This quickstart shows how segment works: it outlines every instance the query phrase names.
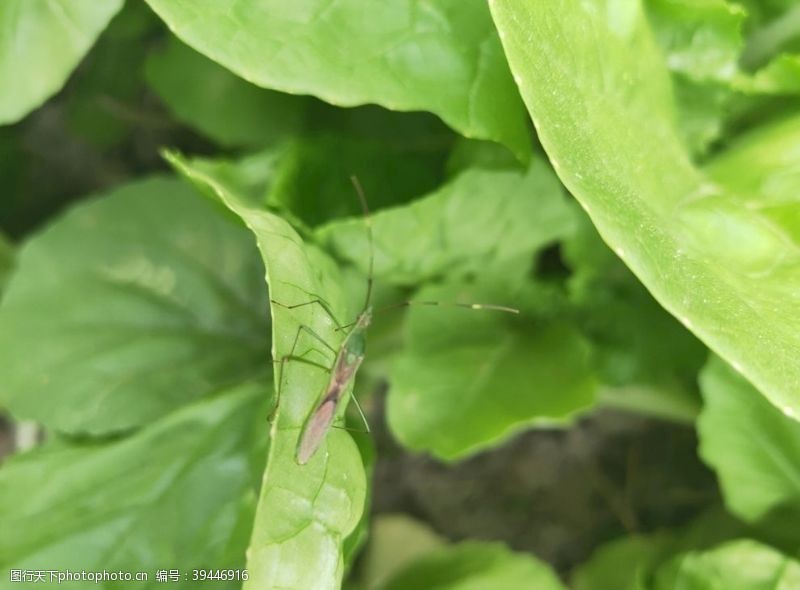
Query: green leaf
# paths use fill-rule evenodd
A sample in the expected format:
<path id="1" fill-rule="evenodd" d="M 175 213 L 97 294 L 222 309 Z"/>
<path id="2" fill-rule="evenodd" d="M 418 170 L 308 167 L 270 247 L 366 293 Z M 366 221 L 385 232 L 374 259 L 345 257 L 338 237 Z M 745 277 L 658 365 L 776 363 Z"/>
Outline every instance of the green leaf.
<path id="1" fill-rule="evenodd" d="M 303 124 L 304 111 L 308 103 L 305 99 L 260 88 L 244 80 L 172 37 L 164 52 L 150 54 L 144 68 L 147 81 L 179 120 L 193 127 L 224 146 L 264 146 L 299 130 Z"/>
<path id="2" fill-rule="evenodd" d="M 707 356 L 707 349 L 687 330 L 663 309 L 603 242 L 587 218 L 583 218 L 577 231 L 563 242 L 562 250 L 565 261 L 574 270 L 567 283 L 569 298 L 582 331 L 591 340 L 594 350 L 594 358 L 603 386 L 600 390 L 600 401 L 608 405 L 675 420 L 693 422 L 699 412 L 701 403 L 697 383 L 697 375 Z"/>
<path id="3" fill-rule="evenodd" d="M 459 137 L 454 144 L 448 158 L 446 171 L 448 177 L 452 178 L 463 172 L 473 168 L 496 170 L 507 170 L 519 167 L 519 163 L 510 152 L 498 144 L 488 141 Z"/>
<path id="4" fill-rule="evenodd" d="M 750 70 L 762 66 L 783 52 L 797 51 L 800 47 L 800 9 L 794 0 L 739 0 L 745 4 L 748 10 L 753 16 L 753 26 L 745 49 L 741 58 L 742 65 Z"/>
<path id="5" fill-rule="evenodd" d="M 460 544 L 432 551 L 428 555 L 413 562 L 390 579 L 380 590 L 478 590 L 508 588 L 534 588 L 538 590 L 565 590 L 563 586 L 547 565 L 527 554 L 515 553 L 498 543 L 465 542 Z"/>
<path id="6" fill-rule="evenodd" d="M 734 98 L 732 82 L 742 76 L 737 62 L 744 45 L 742 29 L 746 13 L 738 4 L 731 4 L 723 0 L 704 0 L 689 2 L 682 0 L 646 0 L 645 5 L 649 22 L 666 58 L 666 63 L 671 72 L 676 101 L 680 114 L 677 123 L 686 144 L 694 154 L 703 154 L 711 143 L 719 138 L 730 109 L 729 104 Z"/>
<path id="7" fill-rule="evenodd" d="M 735 81 L 735 88 L 743 93 L 776 95 L 795 94 L 800 94 L 800 54 L 781 54 L 751 75 L 743 74 L 737 77 Z"/>
<path id="8" fill-rule="evenodd" d="M 657 40 L 665 53 L 668 66 L 673 72 L 680 72 L 696 80 L 731 80 L 738 71 L 738 59 L 744 44 L 741 30 L 747 14 L 741 6 L 721 0 L 646 0 L 645 4 L 649 21 L 653 28 Z"/>
<path id="9" fill-rule="evenodd" d="M 527 171 L 489 170 L 472 169 L 464 172 L 435 192 L 408 205 L 381 211 L 371 217 L 375 247 L 374 273 L 376 277 L 397 284 L 417 284 L 446 273 L 479 272 L 493 263 L 525 254 L 531 255 L 538 249 L 571 233 L 576 225 L 576 210 L 564 196 L 562 187 L 547 165 L 540 160 L 533 160 Z M 366 272 L 368 247 L 363 218 L 355 218 L 331 223 L 320 228 L 316 234 L 337 256 L 347 260 Z"/>
<path id="10" fill-rule="evenodd" d="M 407 322 L 406 346 L 391 368 L 387 418 L 394 435 L 409 449 L 428 451 L 443 459 L 453 460 L 494 445 L 531 425 L 563 423 L 593 404 L 596 386 L 590 366 L 588 345 L 575 329 L 560 321 L 537 320 L 530 309 L 523 308 L 520 316 L 485 310 L 479 311 L 454 310 L 443 307 L 417 307 L 411 309 Z M 422 301 L 475 302 L 516 305 L 522 302 L 520 291 L 499 282 L 490 287 L 461 284 L 425 288 L 414 298 Z"/>
<path id="11" fill-rule="evenodd" d="M 302 362 L 286 363 L 283 383 L 275 383 L 281 396 L 273 418 L 271 444 L 248 554 L 249 579 L 244 588 L 325 589 L 339 588 L 344 570 L 343 543 L 359 522 L 364 507 L 367 484 L 359 450 L 348 433 L 332 428 L 316 453 L 306 465 L 298 465 L 295 458 L 300 430 L 327 385 L 328 372 Z M 251 204 L 252 200 L 237 191 L 241 183 L 230 182 L 236 171 L 230 164 L 199 160 L 189 161 L 175 154 L 166 156 L 174 167 L 211 197 L 219 200 L 242 220 L 254 234 L 264 262 L 271 298 L 285 305 L 304 303 L 318 297 L 324 298 L 342 323 L 349 321 L 337 266 L 319 250 L 303 242 L 293 228 L 280 217 Z M 278 360 L 289 354 L 300 325 L 308 326 L 335 348 L 341 343 L 342 333 L 318 305 L 307 305 L 291 311 L 273 304 L 273 359 Z M 331 354 L 321 344 L 300 332 L 302 346 L 307 347 L 306 359 L 328 364 L 332 363 Z"/>
<path id="12" fill-rule="evenodd" d="M 675 74 L 673 80 L 675 99 L 679 112 L 677 124 L 685 145 L 696 158 L 705 154 L 713 142 L 722 136 L 733 104 L 736 97 L 728 83 L 694 81 L 681 74 Z"/>
<path id="13" fill-rule="evenodd" d="M 363 211 L 350 177 L 357 177 L 367 197 L 369 206 L 372 210 L 407 201 L 435 188 L 440 182 L 446 154 L 444 150 L 421 149 L 406 143 L 354 138 L 344 134 L 321 134 L 287 143 L 278 159 L 272 185 L 267 200 L 270 205 L 283 207 L 313 227 L 340 216 L 355 215 L 363 237 Z"/>
<path id="14" fill-rule="evenodd" d="M 139 426 L 227 384 L 238 383 L 264 371 L 268 365 L 263 269 L 248 232 L 223 217 L 217 210 L 178 180 L 152 178 L 118 188 L 107 194 L 76 206 L 20 249 L 16 271 L 0 306 L 0 372 L 3 376 L 3 401 L 18 418 L 37 420 L 49 428 L 69 432 L 107 433 Z"/>
<path id="15" fill-rule="evenodd" d="M 743 207 L 756 209 L 770 221 L 782 229 L 791 240 L 787 245 L 796 246 L 800 243 L 800 209 L 797 198 L 797 188 L 800 183 L 800 153 L 795 149 L 800 139 L 800 115 L 794 115 L 768 123 L 741 137 L 727 149 L 707 164 L 706 170 L 712 178 L 732 191 L 737 190 L 736 203 Z"/>
<path id="16" fill-rule="evenodd" d="M 63 111 L 68 130 L 81 139 L 85 139 L 101 149 L 107 150 L 130 139 L 135 132 L 141 138 L 146 132 L 153 133 L 165 129 L 167 122 L 161 112 L 149 107 L 151 101 L 144 99 L 145 85 L 143 75 L 143 67 L 146 55 L 142 50 L 153 36 L 159 32 L 162 26 L 154 13 L 142 2 L 127 2 L 121 11 L 110 23 L 92 50 L 72 77 L 68 88 L 58 102 Z"/>
<path id="17" fill-rule="evenodd" d="M 769 547 L 750 540 L 738 540 L 724 544 L 705 552 L 690 552 L 676 558 L 657 572 L 652 588 L 654 590 L 720 590 L 724 589 L 749 590 L 789 590 L 800 587 L 800 563 L 784 555 Z"/>
<path id="18" fill-rule="evenodd" d="M 275 0 L 246 0 L 237 2 L 235 9 L 215 0 L 147 0 L 150 5 L 183 41 L 247 80 L 263 87 L 296 94 L 311 94 L 340 107 L 374 103 L 399 111 L 427 110 L 434 113 L 463 135 L 496 141 L 505 144 L 523 160 L 531 151 L 522 105 L 510 75 L 496 33 L 484 3 L 444 0 L 417 6 L 401 0 L 388 0 L 370 6 L 367 12 L 361 0 L 346 0 L 330 4 L 327 0 L 304 0 L 296 4 Z"/>
<path id="19" fill-rule="evenodd" d="M 578 590 L 648 590 L 647 580 L 653 565 L 663 558 L 665 547 L 669 539 L 665 536 L 629 536 L 605 544 L 592 554 L 591 558 L 577 569 L 571 578 L 571 589 Z"/>
<path id="20" fill-rule="evenodd" d="M 10 459 L 0 471 L 0 569 L 114 571 L 147 572 L 151 578 L 149 583 L 102 584 L 106 587 L 152 588 L 156 569 L 166 569 L 241 569 L 244 565 L 244 553 L 255 507 L 258 477 L 267 441 L 263 418 L 268 398 L 265 385 L 254 382 L 221 392 L 211 399 L 198 401 L 152 423 L 130 437 L 107 443 L 58 442 Z M 182 578 L 176 587 L 193 588 L 198 584 Z M 215 583 L 214 588 L 235 588 L 241 583 Z M 86 581 L 65 587 L 86 587 Z"/>
<path id="21" fill-rule="evenodd" d="M 607 3 L 597 0 L 568 4 L 551 0 L 528 3 L 493 0 L 490 4 L 508 56 L 545 149 L 562 181 L 584 206 L 602 236 L 658 300 L 667 309 L 715 351 L 740 369 L 776 405 L 800 411 L 800 314 L 800 284 L 796 270 L 800 262 L 800 250 L 786 246 L 797 242 L 798 234 L 776 223 L 760 210 L 742 206 L 741 198 L 720 188 L 692 165 L 673 126 L 674 113 L 668 74 L 637 2 Z M 784 205 L 790 211 L 797 211 L 797 199 Z M 762 195 L 744 195 L 754 202 Z"/>
<path id="22" fill-rule="evenodd" d="M 795 543 L 800 542 L 796 527 L 800 514 L 800 422 L 785 415 L 764 400 L 749 383 L 717 358 L 711 360 L 701 375 L 701 385 L 705 405 L 698 422 L 701 456 L 717 472 L 727 506 L 732 512 L 748 522 L 762 521 L 768 526 L 775 523 L 764 522 L 779 516 L 794 530 Z"/>
<path id="23" fill-rule="evenodd" d="M 122 0 L 105 0 L 101 2 L 94 0 L 37 0 L 3 0 L 0 10 L 0 87 L 7 89 L 0 94 L 0 124 L 12 123 L 20 119 L 57 92 L 109 22 L 122 6 Z"/>
<path id="24" fill-rule="evenodd" d="M 573 590 L 652 590 L 650 583 L 654 571 L 678 554 L 709 549 L 721 543 L 745 534 L 745 527 L 721 508 L 715 506 L 694 519 L 688 525 L 675 529 L 668 529 L 645 535 L 630 535 L 613 540 L 600 546 L 589 559 L 574 570 L 571 580 Z"/>
<path id="25" fill-rule="evenodd" d="M 363 585 L 367 590 L 374 590 L 380 588 L 395 574 L 416 560 L 435 550 L 443 545 L 443 540 L 424 524 L 402 514 L 380 514 L 373 519 L 370 535 L 370 542 L 361 566 Z"/>

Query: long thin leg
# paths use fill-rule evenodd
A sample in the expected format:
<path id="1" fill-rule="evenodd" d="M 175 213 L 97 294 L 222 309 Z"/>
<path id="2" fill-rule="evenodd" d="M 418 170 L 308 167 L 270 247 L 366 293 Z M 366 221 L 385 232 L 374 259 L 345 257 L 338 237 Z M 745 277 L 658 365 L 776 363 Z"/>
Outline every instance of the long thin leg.
<path id="1" fill-rule="evenodd" d="M 321 336 L 309 327 L 305 325 L 299 325 L 294 340 L 292 347 L 290 350 L 290 354 L 293 354 L 295 348 L 298 342 L 299 338 L 301 332 L 305 332 L 320 342 L 330 351 L 336 356 L 339 352 L 333 347 Z"/>
<path id="2" fill-rule="evenodd" d="M 364 413 L 354 393 L 351 391 L 351 398 L 355 405 L 359 413 L 364 425 L 366 429 L 366 434 L 371 432 L 368 422 Z M 363 431 L 351 429 L 346 430 L 352 430 L 356 432 L 365 432 Z"/>
<path id="3" fill-rule="evenodd" d="M 273 363 L 279 363 L 278 380 L 278 385 L 274 407 L 269 416 L 270 422 L 279 406 L 284 380 L 284 371 L 285 363 L 290 360 L 296 360 L 322 369 L 329 372 L 333 369 L 332 368 L 310 360 L 295 354 L 301 332 L 306 332 L 322 343 L 327 348 L 336 355 L 337 351 L 331 346 L 318 334 L 306 325 L 300 325 L 297 330 L 291 347 L 288 354 L 284 355 L 279 360 L 273 360 Z"/>
<path id="4" fill-rule="evenodd" d="M 313 300 L 298 304 L 291 305 L 287 305 L 273 299 L 269 300 L 274 304 L 289 310 L 297 309 L 297 308 L 309 305 L 316 304 L 327 314 L 337 327 L 337 329 L 342 329 L 342 326 L 328 305 L 324 300 L 318 298 Z"/>

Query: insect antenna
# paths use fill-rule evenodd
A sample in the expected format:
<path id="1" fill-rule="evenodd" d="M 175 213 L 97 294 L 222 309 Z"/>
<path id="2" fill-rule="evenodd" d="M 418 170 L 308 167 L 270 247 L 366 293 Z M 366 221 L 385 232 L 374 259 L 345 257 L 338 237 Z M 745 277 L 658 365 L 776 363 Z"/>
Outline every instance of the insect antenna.
<path id="1" fill-rule="evenodd" d="M 520 310 L 512 307 L 492 304 L 452 302 L 431 301 L 409 300 L 398 303 L 389 305 L 379 308 L 374 311 L 374 315 L 378 315 L 385 312 L 404 307 L 419 306 L 430 306 L 457 307 L 466 309 L 477 310 L 495 311 L 514 314 L 520 314 Z M 352 322 L 337 328 L 334 331 L 345 330 L 352 326 L 358 322 Z"/>
<path id="2" fill-rule="evenodd" d="M 370 213 L 365 193 L 361 184 L 357 176 L 351 174 L 350 179 L 354 187 L 360 202 L 363 214 L 367 234 L 369 250 L 368 275 L 367 280 L 367 288 L 363 310 L 366 310 L 370 303 L 373 286 L 374 254 L 374 244 L 371 219 Z"/>
<path id="3" fill-rule="evenodd" d="M 514 307 L 509 307 L 506 305 L 496 305 L 492 303 L 463 303 L 456 301 L 421 301 L 412 299 L 411 301 L 404 301 L 376 309 L 374 313 L 378 314 L 403 307 L 424 306 L 459 307 L 466 309 L 470 309 L 490 311 L 499 311 L 505 313 L 519 314 L 519 310 Z"/>
<path id="4" fill-rule="evenodd" d="M 493 304 L 452 302 L 410 300 L 409 300 L 399 303 L 393 304 L 380 308 L 375 311 L 376 314 L 398 308 L 414 306 L 431 306 L 458 307 L 467 309 L 495 311 L 515 314 L 519 314 L 520 310 L 512 307 Z"/>

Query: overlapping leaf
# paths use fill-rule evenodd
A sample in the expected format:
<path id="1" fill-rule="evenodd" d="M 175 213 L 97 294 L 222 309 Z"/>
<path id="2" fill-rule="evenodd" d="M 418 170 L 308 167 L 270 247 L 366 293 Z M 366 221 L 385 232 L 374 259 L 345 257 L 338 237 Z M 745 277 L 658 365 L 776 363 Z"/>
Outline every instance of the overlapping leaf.
<path id="1" fill-rule="evenodd" d="M 72 71 L 122 5 L 122 0 L 71 0 L 67 2 L 60 0 L 4 0 L 0 6 L 0 84 L 6 91 L 0 93 L 0 124 L 16 122 L 60 89 Z"/>
<path id="2" fill-rule="evenodd" d="M 469 271 L 480 272 L 493 263 L 525 254 L 531 255 L 539 249 L 570 234 L 576 227 L 576 213 L 550 169 L 540 160 L 534 160 L 527 171 L 474 169 L 464 172 L 435 192 L 406 206 L 381 211 L 372 216 L 375 256 L 375 276 L 396 284 L 418 284 L 444 274 L 457 274 Z M 332 251 L 366 271 L 368 244 L 362 219 L 355 218 L 329 224 L 318 229 L 318 236 Z"/>
<path id="3" fill-rule="evenodd" d="M 183 574 L 174 586 L 178 588 L 196 588 L 199 584 L 191 579 L 191 569 L 244 569 L 244 553 L 252 522 L 266 439 L 263 416 L 267 413 L 270 388 L 256 382 L 219 392 L 214 398 L 198 401 L 152 423 L 129 438 L 107 443 L 59 441 L 10 460 L 0 471 L 0 568 L 7 572 L 10 568 L 26 570 L 145 572 L 150 582 L 104 582 L 102 588 L 153 588 L 156 570 L 180 569 Z M 240 588 L 240 582 L 213 582 L 215 588 Z M 89 581 L 61 584 L 66 588 L 85 588 Z"/>
<path id="4" fill-rule="evenodd" d="M 278 0 L 244 0 L 231 7 L 215 0 L 147 0 L 150 5 L 182 40 L 247 80 L 261 86 L 295 94 L 311 94 L 340 107 L 376 103 L 393 110 L 433 112 L 461 134 L 499 141 L 523 158 L 531 151 L 522 107 L 485 4 L 455 0 L 417 3 L 389 0 L 365 8 L 361 0 L 305 0 L 289 3 Z"/>
<path id="5" fill-rule="evenodd" d="M 139 426 L 227 384 L 236 383 L 268 370 L 266 296 L 261 279 L 263 268 L 248 233 L 179 181 L 155 177 L 115 189 L 111 193 L 79 205 L 21 247 L 16 271 L 0 306 L 0 372 L 3 376 L 2 398 L 5 405 L 19 418 L 35 419 L 50 428 L 70 432 L 107 433 Z"/>
<path id="6" fill-rule="evenodd" d="M 135 134 L 144 135 L 166 127 L 167 119 L 146 106 L 150 102 L 143 98 L 145 87 L 143 70 L 146 54 L 142 49 L 160 28 L 161 24 L 155 14 L 143 2 L 127 2 L 119 13 L 110 23 L 71 80 L 65 93 L 55 101 L 59 115 L 61 108 L 68 131 L 77 139 L 86 140 L 92 145 L 104 149 L 122 145 Z M 91 176 L 87 170 L 79 170 L 76 175 Z"/>
<path id="7" fill-rule="evenodd" d="M 163 52 L 151 54 L 146 63 L 146 76 L 149 83 L 175 114 L 177 118 L 225 146 L 265 146 L 302 128 L 304 112 L 307 103 L 304 99 L 260 88 L 244 80 L 173 38 Z"/>
<path id="8" fill-rule="evenodd" d="M 282 150 L 276 168 L 268 198 L 269 203 L 289 211 L 310 226 L 317 226 L 348 215 L 359 217 L 353 224 L 360 227 L 363 238 L 363 212 L 350 177 L 355 176 L 363 188 L 370 208 L 375 209 L 406 202 L 438 186 L 444 165 L 445 149 L 420 149 L 401 141 L 357 138 L 345 133 L 325 134 L 289 141 Z M 366 247 L 363 242 L 357 246 Z"/>

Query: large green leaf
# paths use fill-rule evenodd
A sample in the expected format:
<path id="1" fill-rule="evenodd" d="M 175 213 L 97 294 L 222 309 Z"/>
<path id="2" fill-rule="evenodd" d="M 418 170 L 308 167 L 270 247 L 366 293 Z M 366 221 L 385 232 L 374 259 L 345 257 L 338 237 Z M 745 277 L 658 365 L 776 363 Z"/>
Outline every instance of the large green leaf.
<path id="1" fill-rule="evenodd" d="M 532 425 L 562 423 L 593 404 L 596 386 L 589 360 L 588 347 L 578 332 L 563 322 L 535 318 L 535 309 L 528 308 L 524 288 L 515 288 L 501 282 L 493 282 L 490 286 L 458 284 L 423 289 L 416 297 L 423 301 L 470 302 L 521 305 L 521 316 L 489 311 L 456 310 L 445 307 L 418 307 L 411 310 L 408 317 L 405 348 L 391 369 L 387 419 L 396 437 L 408 448 L 428 451 L 443 459 L 452 460 L 495 444 Z"/>
<path id="2" fill-rule="evenodd" d="M 701 457 L 717 471 L 723 491 L 726 504 L 733 513 L 750 522 L 761 521 L 768 526 L 777 524 L 776 519 L 780 518 L 795 530 L 794 539 L 800 545 L 800 535 L 795 531 L 800 518 L 800 422 L 783 414 L 763 399 L 746 380 L 718 359 L 712 359 L 702 373 L 701 384 L 705 405 L 698 423 Z"/>
<path id="3" fill-rule="evenodd" d="M 308 102 L 303 99 L 260 88 L 240 78 L 172 37 L 165 50 L 148 56 L 145 72 L 148 82 L 173 112 L 177 118 L 225 146 L 260 146 L 267 145 L 302 127 L 304 110 Z"/>
<path id="4" fill-rule="evenodd" d="M 247 80 L 264 87 L 297 94 L 311 94 L 340 107 L 376 103 L 393 110 L 433 112 L 462 134 L 502 142 L 523 158 L 531 151 L 522 105 L 510 75 L 496 33 L 484 3 L 441 0 L 409 3 L 405 0 L 388 0 L 370 5 L 368 11 L 361 0 L 347 0 L 331 3 L 326 0 L 301 0 L 288 3 L 281 0 L 242 0 L 233 6 L 213 0 L 147 0 L 150 5 L 182 40 Z"/>
<path id="5" fill-rule="evenodd" d="M 799 233 L 758 210 L 742 206 L 741 199 L 718 186 L 692 165 L 673 126 L 674 111 L 666 68 L 637 2 L 607 2 L 598 0 L 576 3 L 543 0 L 528 3 L 494 0 L 490 4 L 508 56 L 541 140 L 559 176 L 588 212 L 603 237 L 666 309 L 724 358 L 739 368 L 773 403 L 790 411 L 800 411 L 800 313 L 800 251 L 795 246 Z M 784 220 L 797 210 L 797 198 L 785 204 Z"/>
<path id="6" fill-rule="evenodd" d="M 343 541 L 356 528 L 363 511 L 367 484 L 359 451 L 349 434 L 333 428 L 307 465 L 298 465 L 295 458 L 300 431 L 309 414 L 313 411 L 328 380 L 328 372 L 302 362 L 289 362 L 286 366 L 284 382 L 276 384 L 281 396 L 273 417 L 271 444 L 248 554 L 249 579 L 245 588 L 319 589 L 338 588 L 343 574 Z M 304 303 L 318 297 L 325 299 L 342 324 L 349 322 L 347 303 L 344 298 L 336 265 L 319 250 L 305 243 L 285 220 L 252 204 L 252 199 L 237 188 L 235 166 L 211 161 L 189 161 L 173 153 L 167 157 L 178 170 L 210 196 L 218 199 L 243 220 L 254 234 L 264 262 L 271 298 L 285 305 Z M 277 360 L 290 353 L 300 325 L 309 327 L 335 347 L 341 342 L 342 334 L 318 305 L 308 305 L 291 311 L 273 304 L 273 358 Z M 326 364 L 332 364 L 331 353 L 318 342 L 301 333 L 300 342 L 308 360 Z"/>
<path id="7" fill-rule="evenodd" d="M 530 555 L 512 552 L 501 544 L 467 542 L 432 551 L 426 556 L 414 561 L 392 577 L 380 590 L 474 590 L 509 589 L 564 590 L 563 586 L 548 566 Z"/>
<path id="8" fill-rule="evenodd" d="M 4 0 L 0 5 L 0 85 L 4 90 L 0 95 L 0 124 L 17 121 L 60 89 L 72 71 L 122 5 L 121 0 Z"/>
<path id="9" fill-rule="evenodd" d="M 267 411 L 269 387 L 255 382 L 218 393 L 214 398 L 198 401 L 160 419 L 127 438 L 113 442 L 58 442 L 13 458 L 0 469 L 0 569 L 7 573 L 0 585 L 10 588 L 7 569 L 35 570 L 147 572 L 150 583 L 102 583 L 103 588 L 153 588 L 156 569 L 179 569 L 188 576 L 192 569 L 243 569 L 244 555 L 254 512 L 256 495 L 267 440 L 263 416 Z M 199 584 L 181 576 L 175 587 L 194 588 Z M 213 582 L 213 588 L 236 588 L 240 583 Z M 60 586 L 68 588 L 85 588 L 93 583 L 84 581 Z"/>
<path id="10" fill-rule="evenodd" d="M 77 206 L 21 247 L 16 269 L 0 308 L 0 372 L 3 376 L 2 400 L 18 418 L 34 419 L 53 429 L 71 432 L 105 433 L 138 426 L 226 384 L 239 382 L 268 369 L 266 298 L 262 281 L 263 268 L 247 230 L 229 220 L 180 181 L 156 178 L 133 183 Z"/>
<path id="11" fill-rule="evenodd" d="M 371 217 L 375 256 L 375 276 L 384 280 L 401 284 L 417 284 L 446 273 L 479 272 L 497 261 L 526 254 L 531 255 L 538 249 L 570 234 L 576 227 L 576 212 L 564 196 L 562 187 L 544 162 L 535 158 L 527 171 L 469 169 L 435 192 L 408 205 L 381 211 Z M 318 236 L 335 253 L 366 271 L 368 245 L 363 219 L 355 218 L 331 223 L 318 229 Z"/>
<path id="12" fill-rule="evenodd" d="M 769 547 L 750 540 L 739 540 L 724 544 L 705 552 L 690 552 L 675 558 L 672 562 L 664 566 L 657 572 L 651 590 L 726 590 L 730 589 L 743 590 L 790 590 L 800 587 L 800 562 L 790 558 Z"/>

